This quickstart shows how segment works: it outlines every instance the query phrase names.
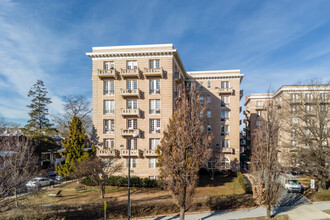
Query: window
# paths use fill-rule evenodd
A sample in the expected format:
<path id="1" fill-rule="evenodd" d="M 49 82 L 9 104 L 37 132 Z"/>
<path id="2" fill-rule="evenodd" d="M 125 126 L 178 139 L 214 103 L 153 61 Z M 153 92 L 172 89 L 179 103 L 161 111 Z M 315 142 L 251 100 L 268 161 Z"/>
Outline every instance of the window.
<path id="1" fill-rule="evenodd" d="M 291 121 L 292 124 L 298 124 L 298 118 L 292 118 Z"/>
<path id="2" fill-rule="evenodd" d="M 305 133 L 308 137 L 311 133 L 310 128 L 309 130 L 308 127 L 305 131 Z"/>
<path id="3" fill-rule="evenodd" d="M 310 105 L 305 105 L 305 110 L 309 112 L 312 111 L 312 106 Z"/>
<path id="4" fill-rule="evenodd" d="M 207 125 L 207 128 L 208 132 L 211 132 L 211 125 Z"/>
<path id="5" fill-rule="evenodd" d="M 104 148 L 113 149 L 114 147 L 114 139 L 104 139 Z"/>
<path id="6" fill-rule="evenodd" d="M 112 61 L 107 61 L 105 62 L 104 63 L 104 70 L 107 70 L 114 69 L 114 62 Z"/>
<path id="7" fill-rule="evenodd" d="M 297 136 L 297 132 L 296 129 L 292 129 L 291 132 L 291 137 L 294 138 Z"/>
<path id="8" fill-rule="evenodd" d="M 257 117 L 261 117 L 262 115 L 262 111 L 256 111 L 257 115 Z"/>
<path id="9" fill-rule="evenodd" d="M 157 80 L 150 80 L 150 94 L 160 94 L 160 81 L 159 79 Z"/>
<path id="10" fill-rule="evenodd" d="M 320 111 L 327 111 L 327 105 L 326 104 L 322 104 L 321 102 L 320 107 Z"/>
<path id="11" fill-rule="evenodd" d="M 221 136 L 225 136 L 229 135 L 229 125 L 221 125 Z"/>
<path id="12" fill-rule="evenodd" d="M 296 113 L 297 109 L 295 105 L 292 105 L 291 108 L 291 113 Z"/>
<path id="13" fill-rule="evenodd" d="M 137 69 L 137 61 L 127 61 L 127 69 Z"/>
<path id="14" fill-rule="evenodd" d="M 136 168 L 137 166 L 137 158 L 131 158 L 130 163 L 130 168 Z M 129 165 L 129 160 L 127 157 L 126 162 L 126 166 L 128 169 Z"/>
<path id="15" fill-rule="evenodd" d="M 263 121 L 256 121 L 256 126 L 257 128 L 261 128 L 263 123 L 261 122 Z"/>
<path id="16" fill-rule="evenodd" d="M 221 84 L 221 88 L 229 88 L 229 81 L 222 81 Z"/>
<path id="17" fill-rule="evenodd" d="M 114 121 L 113 119 L 111 120 L 104 120 L 104 134 L 113 134 L 114 132 Z"/>
<path id="18" fill-rule="evenodd" d="M 207 101 L 209 105 L 211 102 L 211 97 L 209 96 L 207 96 Z"/>
<path id="19" fill-rule="evenodd" d="M 158 99 L 156 100 L 150 100 L 150 114 L 160 114 L 160 100 Z"/>
<path id="20" fill-rule="evenodd" d="M 305 99 L 310 100 L 313 98 L 312 94 L 308 93 L 306 94 L 305 95 Z"/>
<path id="21" fill-rule="evenodd" d="M 299 99 L 299 95 L 297 94 L 291 94 L 291 100 L 295 101 Z"/>
<path id="22" fill-rule="evenodd" d="M 105 80 L 104 83 L 104 95 L 114 95 L 114 81 L 112 80 Z"/>
<path id="23" fill-rule="evenodd" d="M 158 145 L 159 147 L 160 143 L 160 139 L 155 139 L 154 138 L 150 139 L 149 151 L 150 150 L 156 150 L 157 148 Z"/>
<path id="24" fill-rule="evenodd" d="M 203 132 L 204 130 L 204 126 L 200 126 L 200 132 Z"/>
<path id="25" fill-rule="evenodd" d="M 127 100 L 127 109 L 137 109 L 137 100 Z"/>
<path id="26" fill-rule="evenodd" d="M 137 119 L 127 119 L 127 129 L 137 129 Z"/>
<path id="27" fill-rule="evenodd" d="M 149 68 L 160 68 L 160 60 L 149 60 Z"/>
<path id="28" fill-rule="evenodd" d="M 137 89 L 137 80 L 127 80 L 127 84 L 125 85 L 127 85 L 127 89 Z"/>
<path id="29" fill-rule="evenodd" d="M 158 162 L 158 158 L 149 158 L 149 168 L 156 168 L 156 163 Z"/>
<path id="30" fill-rule="evenodd" d="M 200 111 L 200 118 L 203 118 L 203 111 Z"/>
<path id="31" fill-rule="evenodd" d="M 263 106 L 263 102 L 261 101 L 257 101 L 256 103 L 257 107 L 259 107 Z"/>
<path id="32" fill-rule="evenodd" d="M 210 118 L 211 118 L 211 111 L 207 111 L 207 117 Z"/>
<path id="33" fill-rule="evenodd" d="M 133 150 L 137 150 L 137 139 L 127 139 L 127 151 L 129 149 Z"/>
<path id="34" fill-rule="evenodd" d="M 323 148 L 324 147 L 328 146 L 328 144 L 326 140 L 325 139 L 322 143 Z"/>
<path id="35" fill-rule="evenodd" d="M 203 82 L 200 82 L 200 89 L 203 89 Z"/>
<path id="36" fill-rule="evenodd" d="M 207 87 L 210 88 L 211 88 L 211 82 L 209 80 L 207 83 Z"/>
<path id="37" fill-rule="evenodd" d="M 103 160 L 105 168 L 106 167 L 113 167 L 114 165 L 114 158 L 106 158 L 104 159 Z"/>
<path id="38" fill-rule="evenodd" d="M 200 104 L 204 104 L 204 97 L 200 97 Z"/>
<path id="39" fill-rule="evenodd" d="M 225 121 L 229 120 L 229 111 L 221 111 L 221 121 Z"/>
<path id="40" fill-rule="evenodd" d="M 230 144 L 229 140 L 221 140 L 221 147 L 224 148 L 229 148 L 230 146 L 229 142 Z"/>
<path id="41" fill-rule="evenodd" d="M 221 107 L 229 107 L 229 96 L 221 96 Z"/>
<path id="42" fill-rule="evenodd" d="M 114 114 L 114 101 L 112 100 L 105 100 L 104 103 L 104 113 L 105 115 Z"/>
<path id="43" fill-rule="evenodd" d="M 151 119 L 150 122 L 150 132 L 153 133 L 160 133 L 160 119 Z"/>
<path id="44" fill-rule="evenodd" d="M 320 95 L 320 99 L 323 100 L 327 100 L 327 93 L 321 93 Z"/>
<path id="45" fill-rule="evenodd" d="M 292 147 L 296 147 L 297 145 L 297 141 L 294 140 L 292 141 L 291 142 Z"/>

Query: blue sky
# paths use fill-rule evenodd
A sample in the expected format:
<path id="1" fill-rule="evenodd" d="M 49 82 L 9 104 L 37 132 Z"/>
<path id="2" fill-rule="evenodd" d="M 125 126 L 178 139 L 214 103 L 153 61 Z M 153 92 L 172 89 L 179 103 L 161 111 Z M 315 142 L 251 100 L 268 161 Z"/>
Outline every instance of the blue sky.
<path id="1" fill-rule="evenodd" d="M 24 124 L 28 118 L 28 110 L 26 106 L 30 101 L 26 94 L 38 77 L 45 82 L 53 102 L 50 108 L 50 114 L 56 114 L 62 111 L 63 95 L 83 95 L 91 99 L 92 95 L 91 68 L 91 59 L 86 56 L 84 52 L 91 52 L 93 46 L 106 46 L 172 43 L 178 49 L 187 71 L 209 70 L 240 69 L 245 76 L 241 85 L 246 94 L 266 92 L 269 87 L 277 89 L 284 84 L 294 84 L 315 78 L 330 82 L 330 1 L 289 0 L 285 1 L 250 0 L 212 1 L 164 1 L 151 0 L 127 1 L 56 1 L 52 0 L 28 1 L 20 1 L 0 0 L 0 115 L 9 120 Z"/>

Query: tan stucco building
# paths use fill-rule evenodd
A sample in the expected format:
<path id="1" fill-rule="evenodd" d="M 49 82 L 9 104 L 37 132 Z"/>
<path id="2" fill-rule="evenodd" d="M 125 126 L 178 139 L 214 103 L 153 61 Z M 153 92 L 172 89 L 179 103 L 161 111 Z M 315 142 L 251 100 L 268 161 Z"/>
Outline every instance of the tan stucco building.
<path id="1" fill-rule="evenodd" d="M 207 129 L 213 132 L 214 139 L 211 145 L 222 149 L 226 156 L 228 167 L 232 164 L 239 164 L 239 122 L 240 100 L 243 94 L 240 85 L 243 75 L 239 70 L 187 72 L 176 49 L 170 44 L 161 44 L 159 45 L 117 46 L 109 47 L 93 47 L 93 51 L 87 54 L 93 61 L 92 79 L 93 83 L 93 122 L 98 134 L 100 144 L 97 150 L 97 155 L 105 159 L 110 166 L 115 162 L 127 162 L 128 152 L 128 146 L 131 146 L 131 165 L 132 175 L 157 179 L 158 171 L 156 167 L 157 157 L 155 150 L 161 139 L 164 130 L 175 109 L 175 101 L 180 95 L 180 91 L 192 82 L 198 82 L 201 89 L 202 100 L 207 106 L 207 111 L 200 114 L 207 119 L 208 125 Z M 139 134 L 139 138 L 132 138 L 135 133 Z M 127 175 L 127 170 L 123 170 L 123 175 Z"/>
<path id="2" fill-rule="evenodd" d="M 278 138 L 279 153 L 278 156 L 279 160 L 284 168 L 294 168 L 300 166 L 299 161 L 297 161 L 299 150 L 309 147 L 306 144 L 308 133 L 308 128 L 311 125 L 306 125 L 307 117 L 316 116 L 314 122 L 316 126 L 321 123 L 319 118 L 317 118 L 325 109 L 323 117 L 325 117 L 324 131 L 314 131 L 317 132 L 325 132 L 325 134 L 329 134 L 329 126 L 327 125 L 330 114 L 330 110 L 329 106 L 330 100 L 330 85 L 284 85 L 274 93 L 268 94 L 253 94 L 246 97 L 245 108 L 244 112 L 245 116 L 244 120 L 245 124 L 246 138 L 247 149 L 249 152 L 253 148 L 254 130 L 262 126 L 262 117 L 266 112 L 266 104 L 270 101 L 274 102 L 277 107 L 277 118 L 280 128 Z M 329 136 L 324 134 L 324 142 L 325 146 L 328 146 L 329 140 Z"/>

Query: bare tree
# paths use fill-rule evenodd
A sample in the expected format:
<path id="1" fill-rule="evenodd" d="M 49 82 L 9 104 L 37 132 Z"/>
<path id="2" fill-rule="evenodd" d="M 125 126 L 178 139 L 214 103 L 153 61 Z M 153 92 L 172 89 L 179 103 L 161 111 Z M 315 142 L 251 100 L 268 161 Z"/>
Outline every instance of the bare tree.
<path id="1" fill-rule="evenodd" d="M 174 200 L 180 209 L 180 220 L 184 219 L 185 212 L 189 209 L 194 194 L 194 190 L 197 184 L 198 178 L 198 171 L 200 167 L 205 165 L 209 157 L 208 143 L 211 141 L 210 134 L 206 129 L 205 119 L 200 117 L 200 112 L 205 110 L 205 105 L 200 104 L 200 99 L 198 91 L 194 90 L 184 92 L 177 104 L 177 108 L 173 116 L 170 120 L 161 142 L 161 146 L 156 150 L 159 154 L 158 161 L 158 165 L 160 169 L 160 177 L 165 188 L 169 190 Z"/>
<path id="2" fill-rule="evenodd" d="M 280 173 L 281 167 L 278 160 L 278 138 L 280 126 L 278 122 L 279 116 L 280 118 L 278 107 L 275 101 L 270 101 L 265 104 L 265 110 L 257 123 L 259 128 L 256 129 L 254 136 L 252 153 L 251 158 L 251 169 L 252 179 L 251 177 L 253 196 L 257 204 L 266 206 L 267 210 L 267 218 L 271 217 L 271 207 L 277 204 L 280 197 L 281 191 Z"/>
<path id="3" fill-rule="evenodd" d="M 27 182 L 31 177 L 36 174 L 37 170 L 36 162 L 37 160 L 33 153 L 34 150 L 28 138 L 22 135 L 18 136 L 4 136 L 0 137 L 0 201 L 2 200 L 12 193 L 14 193 L 16 202 L 16 206 L 18 206 L 17 193 Z"/>
<path id="4" fill-rule="evenodd" d="M 225 157 L 223 153 L 217 148 L 212 148 L 214 149 L 210 149 L 210 156 L 208 161 L 207 162 L 207 169 L 211 176 L 211 180 L 214 181 L 214 177 L 216 172 L 219 171 L 228 169 L 227 168 L 225 162 Z"/>
<path id="5" fill-rule="evenodd" d="M 91 133 L 93 128 L 92 119 L 90 115 L 90 114 L 92 110 L 90 101 L 85 97 L 80 95 L 72 96 L 74 95 L 64 96 L 65 103 L 63 107 L 64 109 L 64 114 L 62 115 L 57 115 L 53 116 L 53 119 L 56 123 L 57 130 L 63 135 L 61 136 L 68 136 L 68 122 L 72 121 L 72 117 L 76 116 L 83 122 L 84 126 L 85 129 L 87 133 Z"/>
<path id="6" fill-rule="evenodd" d="M 100 198 L 104 198 L 106 180 L 111 176 L 116 173 L 120 172 L 123 168 L 123 164 L 122 163 L 110 164 L 106 164 L 102 159 L 98 158 L 89 158 L 89 159 L 79 162 L 75 164 L 73 169 L 74 171 L 72 175 L 74 177 L 78 178 L 87 177 L 99 188 L 99 192 Z"/>
<path id="7" fill-rule="evenodd" d="M 330 126 L 329 122 L 330 116 L 330 85 L 314 85 L 312 81 L 311 84 L 305 86 L 306 90 L 302 93 L 292 94 L 286 100 L 286 107 L 284 110 L 289 117 L 285 121 L 286 132 L 290 135 L 285 144 L 295 152 L 288 152 L 286 158 L 289 162 L 291 167 L 304 170 L 316 176 L 317 176 L 319 189 L 320 188 L 326 189 L 329 178 L 327 174 L 330 168 L 330 149 L 329 145 L 330 137 Z"/>

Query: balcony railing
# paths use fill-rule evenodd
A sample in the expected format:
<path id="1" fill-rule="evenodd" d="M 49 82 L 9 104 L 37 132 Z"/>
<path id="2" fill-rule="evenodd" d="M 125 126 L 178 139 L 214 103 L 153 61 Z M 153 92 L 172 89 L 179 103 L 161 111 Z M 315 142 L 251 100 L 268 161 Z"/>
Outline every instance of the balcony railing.
<path id="1" fill-rule="evenodd" d="M 153 157 L 158 156 L 158 155 L 155 150 L 145 150 L 144 152 L 144 156 L 147 157 Z"/>
<path id="2" fill-rule="evenodd" d="M 121 109 L 121 115 L 124 116 L 139 116 L 139 114 L 140 110 L 138 109 Z"/>
<path id="3" fill-rule="evenodd" d="M 123 97 L 130 97 L 134 96 L 138 97 L 140 96 L 140 92 L 139 89 L 122 89 L 121 88 L 120 93 Z"/>
<path id="4" fill-rule="evenodd" d="M 265 109 L 265 106 L 263 105 L 259 105 L 261 106 L 256 106 L 256 110 L 261 110 Z"/>
<path id="5" fill-rule="evenodd" d="M 117 155 L 117 150 L 113 149 L 109 149 L 99 150 L 99 148 L 96 152 L 96 155 L 99 156 L 109 156 L 116 157 Z"/>
<path id="6" fill-rule="evenodd" d="M 233 88 L 216 88 L 216 89 L 220 96 L 221 95 L 226 94 L 230 95 L 234 93 L 234 92 Z"/>
<path id="7" fill-rule="evenodd" d="M 120 73 L 122 77 L 138 77 L 140 76 L 139 69 L 121 69 L 121 72 Z"/>
<path id="8" fill-rule="evenodd" d="M 131 152 L 130 151 L 130 156 L 135 157 L 139 157 L 140 155 L 140 150 L 130 150 Z M 129 156 L 129 150 L 122 150 L 120 151 L 120 155 L 121 157 L 125 157 Z"/>
<path id="9" fill-rule="evenodd" d="M 134 134 L 138 134 L 139 133 L 139 129 L 121 129 L 121 136 L 133 136 Z"/>
<path id="10" fill-rule="evenodd" d="M 234 149 L 232 148 L 222 148 L 222 153 L 226 153 L 233 154 L 234 153 Z"/>
<path id="11" fill-rule="evenodd" d="M 149 76 L 159 76 L 163 77 L 163 69 L 161 68 L 145 68 L 144 71 L 144 75 L 148 77 Z"/>
<path id="12" fill-rule="evenodd" d="M 98 76 L 101 77 L 116 77 L 116 71 L 115 69 L 103 70 L 99 69 L 98 72 Z"/>

